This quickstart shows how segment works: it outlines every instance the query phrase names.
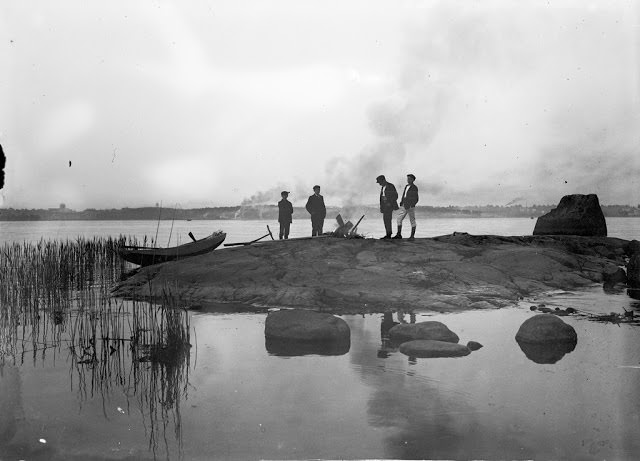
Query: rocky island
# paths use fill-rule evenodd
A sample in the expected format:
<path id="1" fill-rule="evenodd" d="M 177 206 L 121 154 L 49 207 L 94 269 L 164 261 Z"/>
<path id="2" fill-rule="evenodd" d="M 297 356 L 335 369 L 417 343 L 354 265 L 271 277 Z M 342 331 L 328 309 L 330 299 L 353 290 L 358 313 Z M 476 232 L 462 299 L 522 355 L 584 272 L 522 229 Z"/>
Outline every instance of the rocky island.
<path id="1" fill-rule="evenodd" d="M 397 309 L 446 312 L 469 309 L 499 308 L 513 305 L 523 298 L 558 289 L 571 290 L 599 283 L 612 284 L 627 282 L 627 274 L 623 268 L 637 250 L 634 242 L 608 237 L 596 195 L 575 195 L 563 198 L 556 210 L 540 218 L 547 234 L 509 237 L 461 233 L 413 240 L 385 240 L 323 236 L 305 239 L 265 241 L 251 245 L 229 248 L 173 262 L 144 267 L 115 287 L 114 295 L 125 297 L 158 297 L 169 292 L 195 307 L 205 308 L 223 303 L 233 303 L 263 307 L 301 308 L 341 314 L 348 313 L 383 312 Z M 579 229 L 582 235 L 562 235 L 567 226 Z M 559 231 L 554 230 L 554 222 L 561 224 Z"/>
<path id="2" fill-rule="evenodd" d="M 271 241 L 261 244 L 217 250 L 208 254 L 143 268 L 120 284 L 115 291 L 116 296 L 159 296 L 168 291 L 194 304 L 238 303 L 262 306 L 305 308 L 337 313 L 372 312 L 396 309 L 447 311 L 502 307 L 514 304 L 519 298 L 557 289 L 569 290 L 611 280 L 621 280 L 629 242 L 618 238 L 567 236 L 475 236 L 464 233 L 432 238 L 394 241 L 368 239 L 318 238 L 305 240 Z"/>

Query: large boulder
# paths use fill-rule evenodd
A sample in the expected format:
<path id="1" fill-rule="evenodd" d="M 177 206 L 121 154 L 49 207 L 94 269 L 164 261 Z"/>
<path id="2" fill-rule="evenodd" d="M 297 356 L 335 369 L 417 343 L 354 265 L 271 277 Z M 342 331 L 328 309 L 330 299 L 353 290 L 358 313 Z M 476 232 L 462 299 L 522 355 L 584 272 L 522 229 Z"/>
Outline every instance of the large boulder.
<path id="1" fill-rule="evenodd" d="M 268 313 L 265 323 L 265 337 L 268 339 L 276 339 L 292 341 L 307 341 L 311 342 L 336 341 L 342 342 L 350 340 L 350 328 L 344 320 L 330 314 L 301 309 L 293 309 L 276 311 Z"/>
<path id="2" fill-rule="evenodd" d="M 400 352 L 411 357 L 422 358 L 455 357 L 459 357 L 468 355 L 472 352 L 467 346 L 450 342 L 433 340 L 413 340 L 401 344 L 399 348 Z"/>
<path id="3" fill-rule="evenodd" d="M 546 344 L 553 343 L 577 343 L 577 335 L 575 329 L 556 316 L 551 314 L 538 314 L 526 320 L 520 327 L 516 335 L 515 339 L 520 343 Z"/>
<path id="4" fill-rule="evenodd" d="M 429 340 L 442 341 L 452 343 L 458 343 L 459 337 L 441 322 L 433 321 L 426 321 L 413 324 L 398 324 L 389 330 L 389 337 L 395 343 L 416 340 Z"/>
<path id="5" fill-rule="evenodd" d="M 559 205 L 548 213 L 538 218 L 532 235 L 567 235 L 590 236 L 607 236 L 607 230 L 605 218 L 600 206 L 598 198 L 596 194 L 590 194 L 586 195 L 578 194 L 563 196 Z"/>

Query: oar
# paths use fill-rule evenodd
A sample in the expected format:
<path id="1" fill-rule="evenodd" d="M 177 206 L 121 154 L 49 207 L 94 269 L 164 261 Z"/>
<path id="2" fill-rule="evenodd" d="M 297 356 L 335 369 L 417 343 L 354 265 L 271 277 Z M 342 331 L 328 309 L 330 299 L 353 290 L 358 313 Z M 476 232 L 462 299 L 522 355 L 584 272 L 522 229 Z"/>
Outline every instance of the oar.
<path id="1" fill-rule="evenodd" d="M 189 232 L 188 235 L 195 243 L 197 241 L 193 234 L 191 233 L 193 232 Z"/>
<path id="2" fill-rule="evenodd" d="M 263 236 L 254 240 L 247 242 L 242 242 L 234 243 L 224 244 L 224 246 L 228 247 L 230 246 L 249 245 L 253 243 L 255 243 L 264 238 L 271 235 L 272 239 L 273 239 L 271 232 L 269 232 Z"/>

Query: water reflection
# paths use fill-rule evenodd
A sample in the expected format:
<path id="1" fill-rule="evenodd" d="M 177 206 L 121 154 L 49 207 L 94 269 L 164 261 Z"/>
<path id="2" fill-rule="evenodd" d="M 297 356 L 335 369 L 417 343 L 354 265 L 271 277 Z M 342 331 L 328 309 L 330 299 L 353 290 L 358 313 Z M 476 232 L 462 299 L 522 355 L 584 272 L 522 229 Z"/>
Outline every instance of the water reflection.
<path id="1" fill-rule="evenodd" d="M 0 394 L 0 455 L 20 458 L 47 455 L 46 459 L 64 456 L 65 451 L 79 444 L 85 450 L 87 442 L 67 437 L 64 428 L 82 424 L 95 416 L 90 410 L 83 415 L 83 407 L 101 406 L 104 420 L 93 436 L 109 428 L 113 405 L 111 401 L 125 396 L 126 402 L 117 407 L 118 413 L 132 417 L 141 414 L 142 425 L 128 429 L 134 433 L 144 430 L 151 455 L 167 457 L 172 453 L 180 455 L 182 448 L 181 402 L 187 398 L 191 357 L 189 315 L 176 300 L 167 294 L 157 302 L 112 300 L 108 291 L 111 284 L 122 272 L 119 262 L 113 259 L 113 242 L 80 241 L 76 242 L 56 242 L 37 245 L 16 245 L 5 249 L 0 261 Z M 32 375 L 29 385 L 59 374 L 51 372 L 61 364 L 70 368 L 68 382 L 46 383 L 47 394 L 59 396 L 66 385 L 76 394 L 80 412 L 68 412 L 57 402 L 43 401 L 53 412 L 23 416 L 20 382 L 22 374 Z M 34 431 L 47 432 L 59 443 L 35 435 Z M 42 419 L 37 428 L 31 425 L 30 417 Z M 33 369 L 24 369 L 30 361 Z"/>
<path id="2" fill-rule="evenodd" d="M 268 353 L 275 356 L 289 357 L 311 355 L 336 356 L 343 355 L 349 352 L 350 348 L 350 340 L 321 342 L 297 341 L 277 339 L 267 337 L 265 340 L 265 347 Z"/>
<path id="3" fill-rule="evenodd" d="M 539 344 L 516 341 L 527 358 L 536 363 L 541 364 L 552 364 L 556 363 L 560 360 L 567 354 L 571 352 L 575 349 L 577 342 L 560 342 L 544 344 L 542 343 Z"/>
<path id="4" fill-rule="evenodd" d="M 380 326 L 381 343 L 377 353 L 377 358 L 388 358 L 392 353 L 397 351 L 400 343 L 396 341 L 392 341 L 389 336 L 389 330 L 395 326 L 402 323 L 407 323 L 406 316 L 406 312 L 402 310 L 398 310 L 396 313 L 397 322 L 393 320 L 393 312 L 389 311 L 383 313 Z M 416 323 L 416 315 L 413 311 L 409 311 L 409 323 L 413 324 Z M 415 357 L 410 357 L 409 360 L 415 362 Z"/>

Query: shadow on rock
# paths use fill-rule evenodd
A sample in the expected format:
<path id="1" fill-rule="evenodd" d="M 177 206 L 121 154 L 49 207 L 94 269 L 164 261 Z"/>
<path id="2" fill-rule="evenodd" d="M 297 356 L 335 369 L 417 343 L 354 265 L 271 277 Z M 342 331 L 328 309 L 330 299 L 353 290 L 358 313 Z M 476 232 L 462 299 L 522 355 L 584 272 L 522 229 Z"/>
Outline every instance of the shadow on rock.
<path id="1" fill-rule="evenodd" d="M 527 358 L 536 363 L 541 364 L 553 364 L 559 361 L 567 354 L 571 352 L 576 348 L 577 340 L 576 341 L 549 343 L 531 343 L 520 341 L 516 341 Z"/>
<path id="2" fill-rule="evenodd" d="M 287 340 L 270 338 L 266 337 L 265 346 L 268 353 L 275 356 L 290 357 L 296 356 L 313 355 L 334 356 L 343 355 L 349 352 L 350 348 L 350 340 L 322 342 Z"/>

